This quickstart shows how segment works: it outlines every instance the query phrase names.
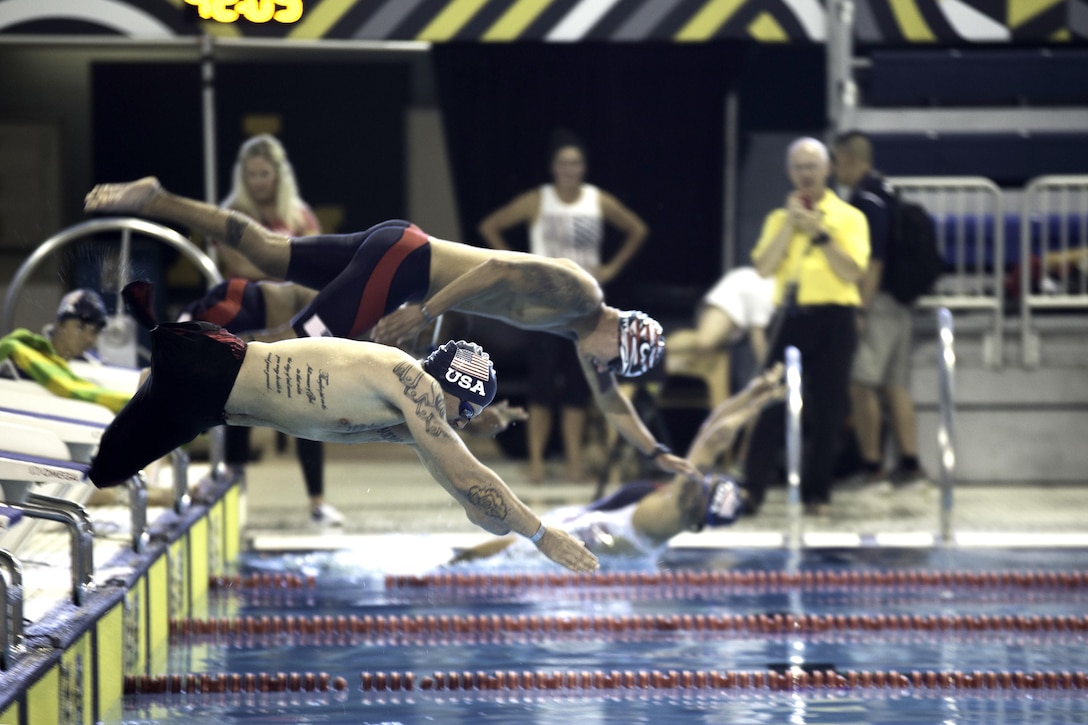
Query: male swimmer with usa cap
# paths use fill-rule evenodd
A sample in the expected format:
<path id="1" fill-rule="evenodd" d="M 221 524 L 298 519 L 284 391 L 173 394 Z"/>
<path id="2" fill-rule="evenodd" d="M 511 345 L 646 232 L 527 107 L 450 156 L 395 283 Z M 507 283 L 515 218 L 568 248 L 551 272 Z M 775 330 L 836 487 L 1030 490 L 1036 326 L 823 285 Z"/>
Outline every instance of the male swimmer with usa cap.
<path id="1" fill-rule="evenodd" d="M 576 572 L 597 569 L 597 559 L 579 541 L 561 530 L 547 528 L 495 473 L 474 458 L 455 431 L 491 403 L 498 385 L 490 358 L 474 343 L 449 341 L 421 362 L 394 347 L 336 338 L 287 340 L 274 343 L 247 342 L 209 322 L 155 323 L 150 302 L 151 288 L 145 281 L 127 284 L 122 293 L 134 317 L 153 331 L 150 373 L 134 396 L 105 431 L 88 475 L 96 486 L 105 487 L 125 481 L 144 466 L 217 424 L 265 426 L 312 440 L 342 443 L 381 441 L 411 445 L 428 471 L 465 510 L 470 521 L 493 534 L 524 534 L 549 558 Z"/>
<path id="2" fill-rule="evenodd" d="M 85 198 L 85 211 L 134 213 L 183 225 L 238 250 L 267 274 L 320 290 L 317 298 L 291 321 L 294 335 L 358 338 L 372 329 L 375 340 L 397 343 L 417 333 L 441 314 L 451 310 L 498 319 L 521 329 L 547 331 L 575 343 L 584 373 L 598 405 L 613 427 L 638 450 L 652 459 L 663 471 L 699 478 L 696 467 L 657 442 L 618 387 L 614 375 L 639 376 L 661 362 L 666 341 L 660 324 L 642 312 L 620 310 L 605 304 L 602 291 L 594 277 L 570 260 L 488 249 L 432 238 L 407 221 L 386 221 L 360 233 L 291 238 L 268 230 L 243 214 L 168 193 L 153 176 L 131 182 L 96 185 Z"/>

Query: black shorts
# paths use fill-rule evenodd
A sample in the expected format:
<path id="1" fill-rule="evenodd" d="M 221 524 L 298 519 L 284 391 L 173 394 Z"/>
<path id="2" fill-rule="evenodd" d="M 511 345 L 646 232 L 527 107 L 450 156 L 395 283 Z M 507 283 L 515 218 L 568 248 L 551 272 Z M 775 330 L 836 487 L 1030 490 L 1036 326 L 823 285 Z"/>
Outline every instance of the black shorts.
<path id="1" fill-rule="evenodd" d="M 368 331 L 384 316 L 406 302 L 423 300 L 430 285 L 430 247 L 427 235 L 414 225 L 402 220 L 390 220 L 374 226 L 364 232 L 346 235 L 323 235 L 291 239 L 291 252 L 286 279 L 319 290 L 318 296 L 292 319 L 292 326 L 299 337 L 331 336 L 357 339 Z"/>
<path id="2" fill-rule="evenodd" d="M 592 394 L 579 361 L 577 348 L 571 341 L 550 333 L 532 332 L 527 335 L 527 350 L 530 387 L 526 397 L 529 403 L 549 406 L 556 404 L 566 407 L 585 407 Z"/>
<path id="3" fill-rule="evenodd" d="M 210 427 L 224 423 L 224 409 L 245 357 L 246 343 L 222 328 L 207 322 L 162 323 L 151 331 L 152 358 L 150 376 L 105 430 L 88 475 L 97 487 L 122 484 L 148 464 L 191 440 Z"/>
<path id="4" fill-rule="evenodd" d="M 265 302 L 259 283 L 239 278 L 232 278 L 216 285 L 210 289 L 204 297 L 189 305 L 185 310 L 193 320 L 210 322 L 235 333 L 259 330 L 267 328 Z"/>

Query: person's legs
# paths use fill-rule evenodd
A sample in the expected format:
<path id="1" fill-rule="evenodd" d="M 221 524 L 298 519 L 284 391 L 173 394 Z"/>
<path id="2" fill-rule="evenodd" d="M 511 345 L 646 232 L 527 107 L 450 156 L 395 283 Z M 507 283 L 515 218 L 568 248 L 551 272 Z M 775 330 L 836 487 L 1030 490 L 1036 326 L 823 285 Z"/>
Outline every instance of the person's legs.
<path id="1" fill-rule="evenodd" d="M 550 438 L 552 423 L 552 414 L 550 406 L 531 403 L 528 407 L 527 436 L 527 444 L 529 459 L 529 482 L 534 483 L 543 483 L 546 477 L 545 460 L 546 447 Z"/>
<path id="2" fill-rule="evenodd" d="M 891 326 L 895 332 L 895 343 L 891 353 L 886 384 L 884 389 L 889 409 L 889 416 L 898 446 L 900 459 L 892 476 L 894 482 L 906 483 L 925 476 L 918 463 L 917 425 L 914 405 L 910 392 L 912 325 L 912 313 L 910 309 L 890 299 L 884 300 L 890 308 Z"/>
<path id="3" fill-rule="evenodd" d="M 766 490 L 776 469 L 778 454 L 782 449 L 785 430 L 785 407 L 783 401 L 775 401 L 762 408 L 755 420 L 746 431 L 738 457 L 743 463 L 744 487 L 748 493 L 747 513 L 756 514 L 764 499 Z M 762 362 L 764 370 L 784 360 L 786 346 L 797 345 L 803 331 L 803 319 L 798 312 L 787 312 L 781 316 L 777 332 L 771 340 L 767 356 Z"/>
<path id="4" fill-rule="evenodd" d="M 847 414 L 849 380 L 852 360 L 855 353 L 857 335 L 854 309 L 849 307 L 829 306 L 818 310 L 811 317 L 809 343 L 802 351 L 802 360 L 806 377 L 805 394 L 805 417 L 813 422 L 808 427 L 808 449 L 802 477 L 802 500 L 809 506 L 822 507 L 829 504 L 838 439 Z"/>
<path id="5" fill-rule="evenodd" d="M 556 358 L 561 376 L 561 386 L 558 398 L 562 408 L 560 424 L 565 456 L 565 477 L 568 482 L 580 482 L 585 480 L 584 456 L 585 434 L 587 407 L 591 394 L 578 358 L 577 349 L 572 345 L 560 345 L 556 351 Z M 549 341 L 554 345 L 554 339 Z"/>
<path id="6" fill-rule="evenodd" d="M 323 502 L 323 492 L 324 448 L 321 442 L 296 437 L 296 452 L 302 471 L 307 492 L 312 501 L 319 505 Z"/>
<path id="7" fill-rule="evenodd" d="M 879 395 L 873 386 L 854 381 L 850 386 L 851 410 L 854 431 L 866 474 L 875 474 L 882 468 L 883 458 L 881 447 L 881 434 L 882 420 Z"/>
<path id="8" fill-rule="evenodd" d="M 587 415 L 586 407 L 575 407 L 563 406 L 561 416 L 561 429 L 566 463 L 565 470 L 565 477 L 568 482 L 582 482 L 585 477 L 583 454 L 585 423 Z"/>
<path id="9" fill-rule="evenodd" d="M 324 450 L 323 443 L 301 438 L 295 438 L 296 452 L 302 471 L 310 503 L 310 512 L 311 518 L 314 522 L 331 526 L 338 526 L 343 524 L 343 516 L 337 509 L 325 502 L 323 497 L 324 487 Z"/>
<path id="10" fill-rule="evenodd" d="M 558 349 L 563 343 L 547 333 L 529 332 L 525 336 L 529 386 L 527 396 L 528 421 L 526 425 L 527 445 L 529 460 L 529 479 L 531 483 L 543 483 L 546 477 L 545 458 L 553 424 L 552 411 L 557 390 L 557 363 Z"/>

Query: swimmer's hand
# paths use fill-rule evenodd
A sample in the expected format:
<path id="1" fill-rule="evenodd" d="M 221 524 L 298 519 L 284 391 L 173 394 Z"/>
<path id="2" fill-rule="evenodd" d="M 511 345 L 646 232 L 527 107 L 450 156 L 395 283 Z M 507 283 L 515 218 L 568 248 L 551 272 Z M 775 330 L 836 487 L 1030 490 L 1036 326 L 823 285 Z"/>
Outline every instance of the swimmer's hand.
<path id="1" fill-rule="evenodd" d="M 750 392 L 755 395 L 760 395 L 769 392 L 773 392 L 778 387 L 782 380 L 784 371 L 784 364 L 778 361 L 775 365 L 756 376 L 748 383 L 747 387 Z"/>
<path id="2" fill-rule="evenodd" d="M 405 304 L 380 320 L 375 326 L 371 334 L 371 339 L 375 342 L 397 346 L 403 341 L 413 338 L 428 324 L 420 305 L 410 304 Z"/>
<path id="3" fill-rule="evenodd" d="M 464 430 L 474 435 L 493 437 L 504 431 L 512 424 L 519 421 L 526 421 L 529 417 L 526 409 L 519 406 L 510 406 L 509 401 L 505 399 L 490 405 L 473 418 L 471 422 Z"/>
<path id="4" fill-rule="evenodd" d="M 87 213 L 100 212 L 141 212 L 153 196 L 163 191 L 161 184 L 156 177 L 145 177 L 136 181 L 121 183 L 98 184 L 86 195 L 84 208 Z"/>
<path id="5" fill-rule="evenodd" d="M 538 550 L 550 559 L 575 572 L 589 572 L 596 571 L 599 567 L 599 562 L 596 556 L 586 548 L 582 542 L 563 530 L 553 527 L 547 527 L 543 537 L 536 545 Z"/>

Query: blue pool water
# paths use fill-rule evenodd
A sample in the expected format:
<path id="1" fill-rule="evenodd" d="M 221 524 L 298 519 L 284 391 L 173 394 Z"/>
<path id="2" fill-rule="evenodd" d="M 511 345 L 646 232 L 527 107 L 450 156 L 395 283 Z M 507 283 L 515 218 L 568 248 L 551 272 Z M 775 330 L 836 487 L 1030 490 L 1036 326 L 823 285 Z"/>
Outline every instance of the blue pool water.
<path id="1" fill-rule="evenodd" d="M 1082 672 L 1088 669 L 1087 631 L 1073 627 L 926 628 L 925 622 L 958 615 L 999 623 L 1003 617 L 1037 617 L 1081 621 L 1088 612 L 1088 585 L 1064 586 L 1040 581 L 1027 585 L 914 583 L 891 586 L 758 584 L 729 586 L 484 586 L 393 586 L 375 566 L 360 563 L 352 552 L 245 556 L 238 571 L 313 575 L 315 587 L 217 590 L 210 603 L 210 617 L 436 617 L 540 617 L 553 622 L 597 617 L 616 621 L 673 622 L 700 615 L 735 619 L 747 615 L 877 618 L 920 618 L 920 627 L 874 629 L 859 626 L 813 631 L 761 631 L 735 626 L 727 630 L 663 626 L 614 631 L 433 632 L 429 634 L 189 635 L 173 639 L 168 659 L 168 673 L 324 673 L 347 680 L 347 689 L 338 692 L 208 693 L 127 696 L 125 722 L 502 723 L 717 723 L 721 722 L 814 723 L 1088 723 L 1088 689 L 961 687 L 803 687 L 783 692 L 760 688 L 701 689 L 688 687 L 479 691 L 420 689 L 419 684 L 438 673 L 558 673 L 779 672 L 996 672 Z M 944 550 L 863 548 L 806 551 L 798 562 L 780 551 L 671 551 L 660 568 L 668 571 L 837 572 L 1081 572 L 1085 552 L 1073 550 Z M 362 689 L 363 673 L 413 673 L 417 687 L 411 691 Z"/>

